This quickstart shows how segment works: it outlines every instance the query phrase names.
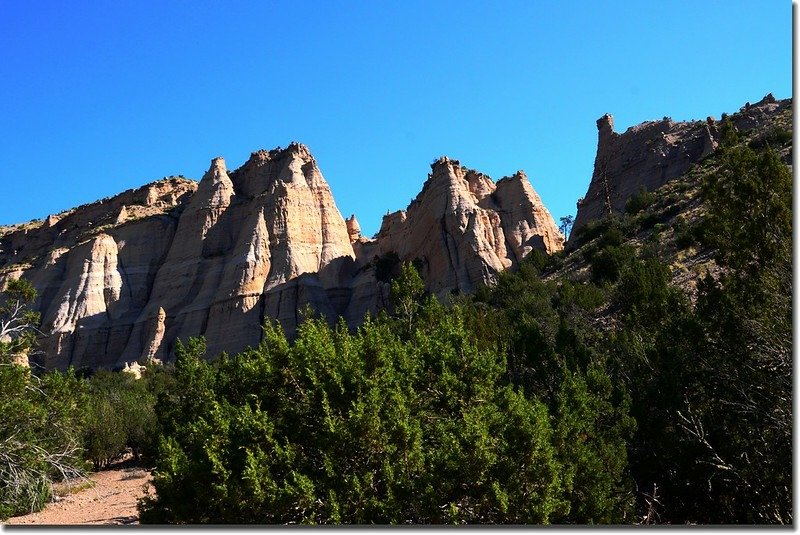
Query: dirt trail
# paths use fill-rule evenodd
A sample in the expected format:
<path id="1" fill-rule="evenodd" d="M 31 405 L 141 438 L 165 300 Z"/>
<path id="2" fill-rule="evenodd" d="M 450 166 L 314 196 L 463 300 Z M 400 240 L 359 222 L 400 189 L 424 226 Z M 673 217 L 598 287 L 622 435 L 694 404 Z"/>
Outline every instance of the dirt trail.
<path id="1" fill-rule="evenodd" d="M 145 495 L 150 487 L 151 476 L 148 471 L 140 467 L 121 465 L 116 468 L 101 471 L 90 475 L 90 479 L 95 482 L 94 486 L 61 496 L 54 502 L 49 503 L 42 511 L 8 519 L 4 524 L 11 525 L 66 525 L 99 524 L 113 525 L 138 524 L 137 499 Z"/>

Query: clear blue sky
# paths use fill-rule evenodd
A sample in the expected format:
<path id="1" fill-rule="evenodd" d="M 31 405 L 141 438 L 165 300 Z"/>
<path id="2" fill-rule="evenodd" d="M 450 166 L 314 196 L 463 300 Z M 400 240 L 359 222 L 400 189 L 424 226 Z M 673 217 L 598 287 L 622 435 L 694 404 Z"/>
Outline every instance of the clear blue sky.
<path id="1" fill-rule="evenodd" d="M 497 179 L 523 168 L 555 218 L 575 212 L 575 201 L 586 193 L 596 148 L 596 118 L 612 112 L 618 131 L 643 121 L 668 116 L 684 121 L 733 111 L 772 92 L 779 98 L 791 97 L 791 3 L 787 1 L 535 1 L 250 1 L 59 1 L 3 0 L 0 4 L 0 159 L 0 225 L 39 218 L 174 174 L 199 179 L 214 156 L 223 156 L 231 169 L 240 166 L 254 150 L 302 142 L 311 147 L 345 217 L 355 212 L 367 236 L 377 231 L 383 214 L 405 207 L 421 188 L 432 160 L 444 153 Z"/>

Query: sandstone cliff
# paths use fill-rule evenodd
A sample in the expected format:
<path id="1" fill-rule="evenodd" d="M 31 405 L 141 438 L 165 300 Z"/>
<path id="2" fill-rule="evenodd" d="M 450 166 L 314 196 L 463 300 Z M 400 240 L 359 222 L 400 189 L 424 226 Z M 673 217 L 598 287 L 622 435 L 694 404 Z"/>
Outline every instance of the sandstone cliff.
<path id="1" fill-rule="evenodd" d="M 587 193 L 577 204 L 577 213 L 573 229 L 576 230 L 590 221 L 615 212 L 622 212 L 629 197 L 644 187 L 651 191 L 682 175 L 693 165 L 715 150 L 719 142 L 721 122 L 710 117 L 703 121 L 675 122 L 666 117 L 661 120 L 646 122 L 632 127 L 621 134 L 614 131 L 613 117 L 607 114 L 597 120 L 598 136 L 598 147 L 592 176 Z M 776 101 L 771 94 L 754 105 L 747 104 L 730 117 L 737 130 L 749 130 L 764 124 L 774 115 L 791 106 L 791 100 Z"/>
<path id="2" fill-rule="evenodd" d="M 386 256 L 400 260 L 419 260 L 428 289 L 442 298 L 454 291 L 471 292 L 478 284 L 491 283 L 500 271 L 512 267 L 535 248 L 549 252 L 561 249 L 564 240 L 523 172 L 494 183 L 489 177 L 462 167 L 456 160 L 438 159 L 422 191 L 408 209 L 386 217 L 376 240 L 364 239 L 354 215 L 345 222 L 335 205 L 330 189 L 307 147 L 294 143 L 287 148 L 255 152 L 241 168 L 229 172 L 223 159 L 216 157 L 199 183 L 179 178 L 167 179 L 37 222 L 0 229 L 0 289 L 9 278 L 28 277 L 40 293 L 35 307 L 43 314 L 40 363 L 51 369 L 72 366 L 122 368 L 136 361 L 171 360 L 177 339 L 205 335 L 210 355 L 241 350 L 260 341 L 264 320 L 277 320 L 291 336 L 297 326 L 301 309 L 307 305 L 333 322 L 342 316 L 351 326 L 388 305 L 389 282 L 380 279 L 376 261 Z"/>
<path id="3" fill-rule="evenodd" d="M 515 265 L 535 248 L 548 253 L 562 250 L 564 238 L 523 172 L 499 180 L 496 184 L 487 176 L 461 166 L 459 161 L 442 157 L 432 164 L 432 171 L 419 194 L 405 210 L 386 215 L 374 244 L 361 243 L 359 259 L 364 260 L 393 253 L 405 261 L 417 260 L 429 291 L 442 298 L 452 292 L 470 293 L 479 285 L 494 282 L 498 273 Z"/>

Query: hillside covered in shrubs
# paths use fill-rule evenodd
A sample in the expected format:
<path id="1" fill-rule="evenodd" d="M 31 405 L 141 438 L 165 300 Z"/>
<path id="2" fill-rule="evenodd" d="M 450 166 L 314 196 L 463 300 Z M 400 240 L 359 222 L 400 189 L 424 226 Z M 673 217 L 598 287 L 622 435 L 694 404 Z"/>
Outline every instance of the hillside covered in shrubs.
<path id="1" fill-rule="evenodd" d="M 13 364 L 13 356 L 30 349 L 36 318 L 23 315 L 32 290 L 24 281 L 8 286 L 0 315 L 23 326 L 0 343 L 0 518 L 35 510 L 47 502 L 51 482 L 102 467 L 128 449 L 154 468 L 155 493 L 140 504 L 142 523 L 371 524 L 506 523 L 511 524 L 792 523 L 792 176 L 778 152 L 790 143 L 789 138 L 752 139 L 728 127 L 722 147 L 687 173 L 683 180 L 631 198 L 626 212 L 582 226 L 569 251 L 549 256 L 533 251 L 515 272 L 503 272 L 497 285 L 443 303 L 427 294 L 414 266 L 406 263 L 391 283 L 392 308 L 352 330 L 342 323 L 333 325 L 307 311 L 293 342 L 276 325 L 266 324 L 263 342 L 236 355 L 208 355 L 202 338 L 184 341 L 173 364 L 148 367 L 141 379 L 119 372 L 39 372 Z"/>

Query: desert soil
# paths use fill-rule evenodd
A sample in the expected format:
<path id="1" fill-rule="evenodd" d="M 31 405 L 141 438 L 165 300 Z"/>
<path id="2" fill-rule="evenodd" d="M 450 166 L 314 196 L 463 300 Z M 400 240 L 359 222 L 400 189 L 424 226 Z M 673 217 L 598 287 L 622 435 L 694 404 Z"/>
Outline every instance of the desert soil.
<path id="1" fill-rule="evenodd" d="M 5 523 L 9 525 L 77 525 L 88 524 L 115 525 L 138 524 L 137 500 L 152 489 L 150 472 L 142 468 L 125 463 L 114 468 L 100 471 L 89 476 L 95 484 L 89 488 L 86 481 L 73 484 L 79 489 L 70 491 L 68 486 L 57 487 L 54 493 L 57 497 L 54 502 L 49 503 L 42 511 L 8 519 Z"/>

